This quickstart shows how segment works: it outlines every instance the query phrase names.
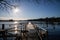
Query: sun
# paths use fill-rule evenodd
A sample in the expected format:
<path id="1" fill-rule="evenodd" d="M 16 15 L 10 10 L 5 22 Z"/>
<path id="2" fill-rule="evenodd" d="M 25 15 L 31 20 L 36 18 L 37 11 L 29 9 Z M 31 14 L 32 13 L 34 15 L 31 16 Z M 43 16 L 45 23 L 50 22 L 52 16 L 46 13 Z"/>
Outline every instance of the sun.
<path id="1" fill-rule="evenodd" d="M 18 7 L 14 8 L 13 8 L 12 12 L 13 10 L 13 13 L 19 13 L 19 11 L 20 11 Z"/>
<path id="2" fill-rule="evenodd" d="M 14 19 L 18 19 L 20 15 L 21 17 L 22 15 L 22 11 L 21 7 L 17 6 L 16 7 L 12 7 L 11 14 L 11 15 L 13 18 Z"/>

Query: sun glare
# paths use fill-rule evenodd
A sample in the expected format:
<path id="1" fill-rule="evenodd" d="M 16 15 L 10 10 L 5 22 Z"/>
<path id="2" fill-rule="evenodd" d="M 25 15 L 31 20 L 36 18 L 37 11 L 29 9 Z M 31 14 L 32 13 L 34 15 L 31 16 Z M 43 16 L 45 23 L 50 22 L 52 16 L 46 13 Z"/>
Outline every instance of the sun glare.
<path id="1" fill-rule="evenodd" d="M 13 26 L 15 27 L 14 31 L 15 29 L 15 34 L 18 33 L 17 28 L 18 30 L 17 25 Z M 19 22 L 14 22 L 15 24 Z"/>
<path id="2" fill-rule="evenodd" d="M 32 29 L 34 29 L 34 27 L 32 23 L 30 21 L 27 26 L 27 30 Z"/>
<path id="3" fill-rule="evenodd" d="M 19 8 L 15 7 L 17 8 L 13 8 L 13 13 L 18 13 L 20 11 Z"/>
<path id="4" fill-rule="evenodd" d="M 19 22 L 14 22 L 15 24 Z"/>
<path id="5" fill-rule="evenodd" d="M 17 33 L 17 29 L 18 29 L 16 24 L 15 27 L 15 33 Z"/>

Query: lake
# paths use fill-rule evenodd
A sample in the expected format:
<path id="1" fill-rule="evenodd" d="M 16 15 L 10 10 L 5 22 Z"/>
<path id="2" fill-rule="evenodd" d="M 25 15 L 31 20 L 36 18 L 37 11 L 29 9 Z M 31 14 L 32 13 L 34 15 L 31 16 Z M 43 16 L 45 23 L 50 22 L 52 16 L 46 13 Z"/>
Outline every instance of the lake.
<path id="1" fill-rule="evenodd" d="M 48 23 L 47 25 L 46 22 L 41 22 L 41 21 L 15 21 L 15 22 L 0 22 L 0 31 L 2 29 L 2 24 L 5 24 L 5 29 L 10 29 L 10 28 L 13 28 L 11 29 L 12 31 L 13 29 L 19 29 L 19 30 L 22 29 L 23 31 L 25 24 L 27 24 L 28 22 L 32 22 L 33 24 L 37 25 L 39 28 L 41 27 L 45 29 L 48 31 L 48 39 L 47 40 L 60 40 L 60 25 L 58 25 L 56 22 L 54 24 Z M 14 32 L 9 32 L 9 33 L 16 34 L 16 33 L 19 34 L 19 32 L 15 31 Z M 14 37 L 12 38 L 10 37 L 10 38 L 8 38 L 8 40 L 14 40 Z M 22 28 L 20 27 L 19 26 L 23 26 Z M 0 40 L 2 40 L 2 38 L 0 38 Z M 46 40 L 46 39 L 43 39 L 43 40 Z M 17 27 L 18 26 L 18 27 Z M 14 27 L 15 27 L 15 28 Z"/>

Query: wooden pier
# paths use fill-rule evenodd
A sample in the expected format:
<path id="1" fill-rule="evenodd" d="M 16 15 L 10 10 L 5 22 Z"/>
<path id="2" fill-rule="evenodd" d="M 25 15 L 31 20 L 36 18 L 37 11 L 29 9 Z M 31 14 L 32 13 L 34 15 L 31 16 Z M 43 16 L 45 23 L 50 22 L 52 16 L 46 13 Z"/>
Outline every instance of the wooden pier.
<path id="1" fill-rule="evenodd" d="M 15 37 L 15 39 L 14 40 L 43 40 L 44 36 L 46 38 L 48 34 L 48 32 L 47 32 L 48 31 L 42 28 L 38 28 L 35 24 L 33 24 L 30 22 L 24 25 L 24 29 L 21 28 L 21 29 L 17 29 L 17 28 L 19 28 L 20 26 L 19 27 L 17 26 L 16 30 L 14 30 L 14 28 L 5 29 L 5 24 L 2 24 L 2 29 L 0 30 L 0 38 L 2 38 L 3 40 L 7 40 L 8 37 Z M 19 32 L 19 34 L 17 33 L 16 34 L 13 34 L 13 33 L 9 33 L 14 31 L 18 31 Z M 19 24 L 18 25 L 19 25 Z M 30 26 L 29 25 L 30 25 Z M 21 27 L 22 27 L 22 26 Z M 12 29 L 13 29 L 13 30 Z"/>

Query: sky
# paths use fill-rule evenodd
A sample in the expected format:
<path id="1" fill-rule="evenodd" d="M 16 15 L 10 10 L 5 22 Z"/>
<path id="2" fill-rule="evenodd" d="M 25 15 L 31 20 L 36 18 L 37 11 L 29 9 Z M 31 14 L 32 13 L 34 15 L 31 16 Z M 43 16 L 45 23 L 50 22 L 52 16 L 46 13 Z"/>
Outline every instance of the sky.
<path id="1" fill-rule="evenodd" d="M 51 17 L 60 17 L 60 3 L 59 2 L 53 3 L 40 3 L 39 5 L 37 4 L 26 2 L 22 2 L 18 3 L 20 2 L 16 2 L 14 3 L 10 3 L 17 6 L 18 10 L 18 12 L 15 11 L 17 10 L 8 10 L 10 9 L 6 10 L 0 10 L 0 20 L 3 19 L 17 19 L 15 20 L 21 19 L 19 20 L 32 19 L 42 18 Z M 15 14 L 15 12 L 16 12 L 16 13 Z"/>

